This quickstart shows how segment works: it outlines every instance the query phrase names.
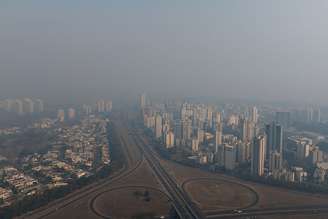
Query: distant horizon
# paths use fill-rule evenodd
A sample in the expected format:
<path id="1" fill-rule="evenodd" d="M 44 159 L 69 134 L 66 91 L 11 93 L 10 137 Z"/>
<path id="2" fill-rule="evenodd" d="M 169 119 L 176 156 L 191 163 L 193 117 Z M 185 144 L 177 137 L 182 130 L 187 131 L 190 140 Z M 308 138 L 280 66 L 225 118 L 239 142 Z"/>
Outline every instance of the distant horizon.
<path id="1" fill-rule="evenodd" d="M 226 99 L 249 99 L 270 101 L 303 102 L 311 104 L 328 104 L 327 90 L 328 52 L 328 32 L 326 26 L 328 2 L 323 0 L 312 2 L 301 0 L 281 0 L 265 2 L 259 0 L 243 1 L 202 1 L 157 2 L 146 0 L 127 3 L 119 1 L 62 1 L 48 2 L 37 0 L 25 2 L 11 0 L 0 2 L 0 73 L 0 98 L 8 96 L 34 96 L 55 101 L 72 102 L 96 98 L 131 99 L 137 94 L 144 91 L 155 96 L 171 97 L 178 96 L 217 96 Z"/>
<path id="2" fill-rule="evenodd" d="M 152 100 L 158 101 L 169 100 L 174 100 L 187 101 L 206 103 L 216 102 L 242 104 L 267 104 L 291 106 L 310 107 L 321 107 L 325 108 L 328 107 L 328 104 L 322 103 L 307 102 L 300 100 L 270 100 L 263 98 L 264 99 L 241 98 L 226 98 L 218 96 L 170 96 L 170 97 L 158 95 L 153 95 L 150 93 L 144 93 Z M 86 98 L 84 97 L 74 98 L 68 99 L 64 98 L 60 98 L 53 99 L 45 97 L 35 96 L 6 96 L 0 97 L 0 101 L 8 99 L 21 99 L 25 98 L 40 99 L 44 100 L 46 105 L 75 105 L 90 104 L 95 103 L 99 100 L 111 100 L 115 103 L 137 103 L 139 100 L 139 98 L 141 94 L 121 97 L 102 96 L 100 97 L 95 96 Z"/>

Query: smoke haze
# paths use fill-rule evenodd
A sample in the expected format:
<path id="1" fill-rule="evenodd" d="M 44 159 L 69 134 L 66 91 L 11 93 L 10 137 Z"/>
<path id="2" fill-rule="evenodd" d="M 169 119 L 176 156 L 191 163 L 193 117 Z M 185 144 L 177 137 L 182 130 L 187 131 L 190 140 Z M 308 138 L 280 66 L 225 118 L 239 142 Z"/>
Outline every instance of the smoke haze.
<path id="1" fill-rule="evenodd" d="M 1 98 L 9 97 L 34 96 L 54 100 L 72 101 L 92 97 L 109 97 L 118 99 L 144 92 L 166 96 L 216 96 L 226 98 L 245 98 L 275 100 L 293 100 L 320 103 L 327 103 L 328 61 L 328 37 L 327 20 L 328 2 L 324 0 L 311 1 L 301 0 L 285 0 L 263 1 L 259 0 L 185 1 L 88 1 L 84 0 L 32 1 L 2 0 L 0 6 L 0 92 Z"/>

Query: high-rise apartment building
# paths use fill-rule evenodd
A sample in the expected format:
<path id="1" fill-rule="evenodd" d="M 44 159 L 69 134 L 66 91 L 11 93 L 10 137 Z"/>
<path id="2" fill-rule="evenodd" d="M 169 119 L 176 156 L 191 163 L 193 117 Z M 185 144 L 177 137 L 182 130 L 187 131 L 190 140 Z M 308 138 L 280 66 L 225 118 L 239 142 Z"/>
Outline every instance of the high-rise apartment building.
<path id="1" fill-rule="evenodd" d="M 254 139 L 252 151 L 251 168 L 251 173 L 254 175 L 260 176 L 264 175 L 265 154 L 266 142 L 266 136 L 264 135 L 260 135 L 262 136 L 255 137 Z"/>
<path id="2" fill-rule="evenodd" d="M 249 115 L 250 113 L 249 118 L 249 120 L 255 124 L 259 123 L 258 122 L 258 117 L 259 117 L 257 108 L 254 106 L 255 107 L 251 107 L 250 110 Z"/>
<path id="3" fill-rule="evenodd" d="M 220 112 L 216 112 L 215 120 L 216 124 L 217 124 L 221 123 L 222 118 L 221 117 L 221 113 Z"/>
<path id="4" fill-rule="evenodd" d="M 105 101 L 103 100 L 99 100 L 98 102 L 97 100 L 96 107 L 98 113 L 105 112 Z"/>
<path id="5" fill-rule="evenodd" d="M 216 125 L 215 138 L 215 153 L 218 153 L 218 149 L 219 145 L 222 145 L 222 125 L 223 124 L 219 123 Z"/>
<path id="6" fill-rule="evenodd" d="M 182 138 L 184 142 L 186 142 L 191 139 L 193 129 L 192 131 L 192 121 L 190 119 L 186 119 L 182 121 Z"/>
<path id="7" fill-rule="evenodd" d="M 31 114 L 34 113 L 34 103 L 31 99 L 27 98 L 26 98 L 24 99 L 23 100 L 23 113 L 27 114 Z"/>
<path id="8" fill-rule="evenodd" d="M 11 107 L 12 111 L 13 111 L 18 114 L 21 115 L 23 115 L 24 112 L 23 107 L 23 102 L 21 100 L 17 99 L 16 100 L 15 99 L 11 105 Z"/>
<path id="9" fill-rule="evenodd" d="M 174 132 L 176 145 L 181 145 L 182 137 L 182 124 L 181 120 L 177 120 L 174 125 Z"/>
<path id="10" fill-rule="evenodd" d="M 68 111 L 68 119 L 71 120 L 75 119 L 76 115 L 76 113 L 75 109 L 71 108 L 69 108 Z"/>
<path id="11" fill-rule="evenodd" d="M 223 144 L 219 145 L 217 148 L 217 152 L 215 154 L 216 160 L 218 165 L 222 167 L 225 165 L 225 145 Z"/>
<path id="12" fill-rule="evenodd" d="M 273 123 L 266 125 L 265 129 L 266 137 L 267 135 L 266 150 L 266 156 L 269 160 L 270 153 L 274 151 L 276 151 L 282 155 L 283 151 L 283 128 L 282 126 L 275 123 L 276 122 L 271 122 Z"/>
<path id="13" fill-rule="evenodd" d="M 229 145 L 225 144 L 224 147 L 224 167 L 229 170 L 233 170 L 236 166 L 236 146 L 232 145 Z"/>
<path id="14" fill-rule="evenodd" d="M 162 136 L 162 118 L 160 114 L 157 114 L 155 118 L 155 137 L 157 138 L 161 138 Z"/>
<path id="15" fill-rule="evenodd" d="M 296 146 L 296 156 L 297 160 L 301 161 L 307 158 L 310 154 L 310 144 L 309 144 L 305 142 L 298 142 Z"/>
<path id="16" fill-rule="evenodd" d="M 205 134 L 204 130 L 200 128 L 198 128 L 197 131 L 197 136 L 199 143 L 203 143 L 204 142 Z"/>
<path id="17" fill-rule="evenodd" d="M 245 118 L 241 120 L 241 139 L 245 142 L 251 142 L 254 137 L 256 133 L 255 132 L 255 123 Z"/>
<path id="18" fill-rule="evenodd" d="M 40 99 L 36 99 L 35 102 L 34 106 L 35 110 L 34 108 L 35 112 L 41 113 L 44 112 L 44 104 L 42 100 Z"/>
<path id="19" fill-rule="evenodd" d="M 251 143 L 247 143 L 245 142 L 239 141 L 237 145 L 237 162 L 239 163 L 243 163 L 249 160 L 251 155 Z"/>
<path id="20" fill-rule="evenodd" d="M 143 109 L 145 108 L 146 104 L 146 95 L 144 92 L 140 97 L 140 108 Z"/>
<path id="21" fill-rule="evenodd" d="M 87 115 L 91 114 L 92 112 L 92 106 L 85 104 L 83 104 L 82 109 L 83 113 Z"/>
<path id="22" fill-rule="evenodd" d="M 172 131 L 168 131 L 165 135 L 165 144 L 166 148 L 170 148 L 174 147 L 175 143 L 174 134 Z"/>
<path id="23" fill-rule="evenodd" d="M 65 120 L 65 111 L 63 109 L 59 109 L 57 114 L 57 118 L 59 122 L 64 122 Z"/>
<path id="24" fill-rule="evenodd" d="M 269 168 L 269 169 L 271 172 L 279 170 L 282 168 L 282 163 L 281 154 L 276 151 L 274 151 L 270 153 Z"/>
<path id="25" fill-rule="evenodd" d="M 213 124 L 213 109 L 212 107 L 208 107 L 207 110 L 207 116 L 206 120 L 207 122 L 207 126 L 208 128 L 212 128 Z"/>
<path id="26" fill-rule="evenodd" d="M 197 138 L 193 138 L 192 141 L 192 152 L 195 153 L 199 151 L 199 143 Z"/>
<path id="27" fill-rule="evenodd" d="M 105 112 L 111 112 L 112 111 L 112 107 L 113 107 L 112 101 L 108 100 L 109 101 L 105 101 Z"/>

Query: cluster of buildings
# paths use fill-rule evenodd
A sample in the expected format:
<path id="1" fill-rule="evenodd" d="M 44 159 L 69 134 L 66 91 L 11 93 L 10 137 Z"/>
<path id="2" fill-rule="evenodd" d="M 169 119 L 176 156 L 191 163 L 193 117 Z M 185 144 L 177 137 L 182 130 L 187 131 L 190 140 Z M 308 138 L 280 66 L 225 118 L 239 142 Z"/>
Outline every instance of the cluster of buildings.
<path id="1" fill-rule="evenodd" d="M 76 119 L 77 113 L 76 115 L 76 110 L 74 108 L 70 108 L 65 111 L 64 109 L 59 109 L 57 112 L 57 120 L 62 123 L 66 121 L 71 121 Z"/>
<path id="2" fill-rule="evenodd" d="M 67 185 L 74 179 L 89 175 L 91 174 L 87 171 L 73 165 L 61 158 L 62 145 L 54 145 L 47 153 L 43 154 L 36 154 L 28 155 L 21 160 L 22 165 L 28 173 L 32 175 L 37 176 L 44 189 L 51 189 L 56 187 L 65 186 Z"/>
<path id="3" fill-rule="evenodd" d="M 13 112 L 18 114 L 19 115 L 28 115 L 36 113 L 40 113 L 44 112 L 44 104 L 42 100 L 41 99 L 37 99 L 25 98 L 23 99 L 8 99 L 0 101 L 0 109 L 4 110 L 8 112 Z"/>
<path id="4" fill-rule="evenodd" d="M 0 135 L 12 135 L 21 133 L 21 128 L 19 127 L 10 127 L 8 128 L 0 128 Z"/>
<path id="5" fill-rule="evenodd" d="M 299 161 L 309 161 L 307 162 L 314 165 L 317 163 L 323 162 L 324 158 L 324 152 L 320 150 L 320 148 L 314 144 L 312 139 L 302 136 L 292 136 L 288 137 L 288 145 L 291 147 L 295 148 L 295 153 L 294 157 Z"/>
<path id="6" fill-rule="evenodd" d="M 57 142 L 67 146 L 66 150 L 64 152 L 64 159 L 70 162 L 75 165 L 82 165 L 91 169 L 97 165 L 98 159 L 98 154 L 100 154 L 100 159 L 102 164 L 106 165 L 110 163 L 110 160 L 108 146 L 109 146 L 107 136 L 107 123 L 108 121 L 102 118 L 92 116 L 84 119 L 77 125 L 70 127 L 62 127 L 57 129 L 58 134 L 57 135 L 58 137 Z"/>
<path id="7" fill-rule="evenodd" d="M 48 129 L 54 139 L 51 143 L 50 141 L 46 151 L 26 155 L 17 159 L 17 168 L 11 165 L 4 159 L 0 167 L 0 205 L 4 204 L 9 204 L 22 197 L 42 192 L 46 190 L 67 185 L 82 177 L 87 177 L 94 174 L 103 167 L 110 165 L 110 157 L 109 144 L 107 136 L 107 129 L 108 119 L 93 115 L 82 118 L 76 125 L 57 125 L 56 120 L 48 119 L 42 119 L 33 123 L 30 128 Z"/>
<path id="8" fill-rule="evenodd" d="M 1 203 L 0 201 L 0 206 L 5 205 L 5 203 L 8 203 L 12 197 L 13 194 L 11 189 L 7 189 L 2 187 L 0 187 L 0 197 Z"/>
<path id="9" fill-rule="evenodd" d="M 48 129 L 52 128 L 55 124 L 55 120 L 53 119 L 48 118 L 44 118 L 34 122 L 30 127 L 31 128 L 44 129 Z"/>
<path id="10" fill-rule="evenodd" d="M 103 113 L 108 113 L 112 112 L 112 109 L 113 105 L 111 100 L 99 100 L 93 105 L 84 104 L 82 105 L 82 109 L 76 110 L 76 109 L 72 107 L 67 109 L 59 109 L 57 112 L 57 119 L 59 122 L 72 121 L 77 119 L 77 115 L 89 115 Z"/>
<path id="11" fill-rule="evenodd" d="M 35 179 L 19 170 L 14 167 L 10 166 L 6 166 L 0 169 L 0 177 L 1 181 L 7 185 L 7 187 L 0 187 L 0 199 L 5 202 L 11 202 L 13 197 L 13 194 L 19 194 L 30 195 L 34 194 L 40 189 L 40 185 L 37 179 Z"/>
<path id="12" fill-rule="evenodd" d="M 144 125 L 153 131 L 156 138 L 162 140 L 166 148 L 178 147 L 183 149 L 193 155 L 192 159 L 197 159 L 199 163 L 204 164 L 214 163 L 227 169 L 233 169 L 238 166 L 238 163 L 243 163 L 249 161 L 252 155 L 251 148 L 254 138 L 259 133 L 258 122 L 258 112 L 256 107 L 250 108 L 246 115 L 238 116 L 232 114 L 223 119 L 223 113 L 212 106 L 201 104 L 179 103 L 170 103 L 164 104 L 146 105 L 145 97 L 140 97 L 140 106 L 143 113 Z M 228 133 L 223 134 L 223 129 L 226 125 L 234 129 L 238 128 L 239 133 L 235 135 Z"/>
<path id="13" fill-rule="evenodd" d="M 289 164 L 284 158 L 287 143 L 284 136 L 285 134 L 284 127 L 291 127 L 291 119 L 290 112 L 279 110 L 270 115 L 268 119 L 261 116 L 257 107 L 253 106 L 236 106 L 226 105 L 221 108 L 203 104 L 175 102 L 169 102 L 156 104 L 147 102 L 145 95 L 140 96 L 140 108 L 142 112 L 144 125 L 153 132 L 155 137 L 162 142 L 167 149 L 175 147 L 185 152 L 189 159 L 193 159 L 200 164 L 212 165 L 232 171 L 238 168 L 247 168 L 250 174 L 259 177 L 271 177 L 278 180 L 300 183 L 307 180 L 309 174 L 301 165 Z M 300 159 L 304 159 L 308 157 L 313 165 L 319 164 L 322 171 L 326 166 L 322 164 L 323 158 L 322 151 L 316 146 L 302 140 L 298 139 L 296 156 Z M 312 108 L 306 111 L 307 119 L 311 120 L 311 122 L 320 121 L 320 110 L 313 110 Z M 320 171 L 318 170 L 316 174 L 318 175 Z"/>
<path id="14" fill-rule="evenodd" d="M 48 118 L 45 118 L 35 121 L 31 124 L 26 127 L 22 127 L 18 126 L 8 127 L 0 128 L 0 135 L 14 135 L 22 133 L 26 128 L 29 129 L 29 128 L 34 129 L 48 129 L 52 128 L 55 124 L 56 120 Z"/>
<path id="15" fill-rule="evenodd" d="M 298 163 L 302 163 L 308 166 L 314 167 L 314 172 L 312 173 L 305 173 L 308 174 L 312 174 L 314 181 L 318 183 L 323 183 L 327 181 L 328 175 L 328 154 L 320 149 L 313 141 L 313 139 L 307 137 L 296 135 L 298 136 L 292 136 L 288 137 L 288 140 L 287 140 L 289 148 L 293 149 L 294 155 L 294 157 Z"/>
<path id="16" fill-rule="evenodd" d="M 297 121 L 298 122 L 316 124 L 314 123 L 319 123 L 323 122 L 320 108 L 316 107 L 307 107 L 303 108 L 292 108 L 288 110 L 281 111 L 277 111 L 275 114 L 275 121 L 276 121 L 284 127 L 287 128 L 291 126 L 293 122 Z"/>
<path id="17" fill-rule="evenodd" d="M 111 100 L 99 100 L 95 103 L 97 104 L 90 105 L 86 104 L 83 104 L 82 109 L 83 114 L 88 115 L 95 113 L 110 113 L 112 111 L 113 105 Z"/>

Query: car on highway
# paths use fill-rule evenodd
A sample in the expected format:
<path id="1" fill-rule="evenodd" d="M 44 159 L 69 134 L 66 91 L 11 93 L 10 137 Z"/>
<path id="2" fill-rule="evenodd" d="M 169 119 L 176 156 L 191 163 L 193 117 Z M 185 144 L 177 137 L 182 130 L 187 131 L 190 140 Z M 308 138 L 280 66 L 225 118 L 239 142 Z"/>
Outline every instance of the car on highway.
<path id="1" fill-rule="evenodd" d="M 240 214 L 244 212 L 241 210 L 235 209 L 237 210 L 233 210 L 233 212 L 236 214 Z"/>

